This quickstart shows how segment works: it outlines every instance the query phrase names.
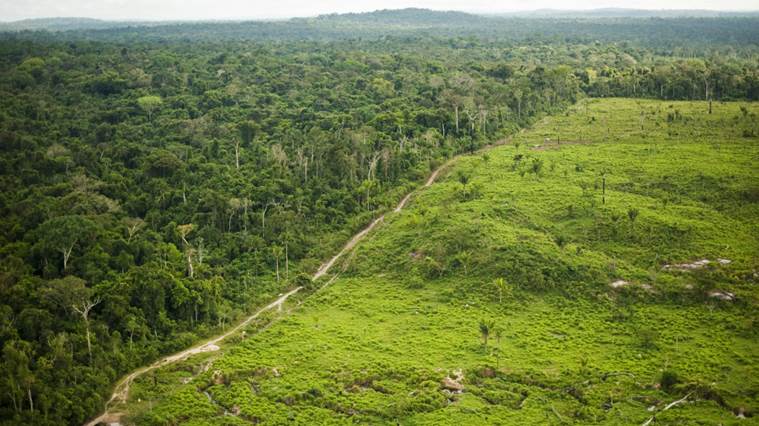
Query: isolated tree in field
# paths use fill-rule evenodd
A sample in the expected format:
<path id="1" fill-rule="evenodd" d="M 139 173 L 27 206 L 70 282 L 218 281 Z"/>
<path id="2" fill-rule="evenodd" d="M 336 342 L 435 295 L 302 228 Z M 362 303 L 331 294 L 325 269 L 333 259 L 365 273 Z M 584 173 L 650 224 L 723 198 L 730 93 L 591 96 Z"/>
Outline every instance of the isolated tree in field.
<path id="1" fill-rule="evenodd" d="M 497 361 L 496 368 L 500 368 L 500 363 L 501 345 L 502 333 L 503 331 L 501 327 L 495 327 L 495 331 L 494 332 L 496 340 L 496 344 L 497 348 L 496 353 L 496 357 Z"/>
<path id="2" fill-rule="evenodd" d="M 455 256 L 455 260 L 459 265 L 463 267 L 465 276 L 468 275 L 468 266 L 472 257 L 472 253 L 468 250 L 463 250 L 458 252 Z"/>
<path id="3" fill-rule="evenodd" d="M 47 221 L 38 228 L 40 239 L 39 243 L 44 249 L 58 251 L 63 257 L 63 270 L 66 271 L 74 248 L 78 242 L 89 238 L 95 229 L 95 224 L 90 220 L 78 215 L 68 215 L 54 218 Z"/>
<path id="4" fill-rule="evenodd" d="M 459 172 L 458 175 L 458 180 L 462 185 L 465 189 L 469 181 L 469 176 L 462 172 Z"/>
<path id="5" fill-rule="evenodd" d="M 503 295 L 503 294 L 507 289 L 507 285 L 504 279 L 502 278 L 496 278 L 493 283 L 498 291 L 499 297 L 499 303 L 502 303 Z"/>
<path id="6" fill-rule="evenodd" d="M 150 95 L 144 96 L 137 99 L 137 102 L 141 109 L 143 109 L 148 115 L 149 120 L 152 121 L 152 116 L 155 111 L 162 105 L 162 100 L 159 96 Z"/>
<path id="7" fill-rule="evenodd" d="M 487 321 L 483 319 L 479 323 L 479 328 L 485 349 L 487 351 L 488 342 L 490 335 L 493 330 L 494 326 L 494 321 Z"/>
<path id="8" fill-rule="evenodd" d="M 638 209 L 634 208 L 630 208 L 629 210 L 628 208 L 627 215 L 629 220 L 632 226 L 634 226 L 634 224 L 639 214 L 639 213 Z"/>
<path id="9" fill-rule="evenodd" d="M 540 159 L 535 158 L 532 163 L 531 166 L 531 172 L 535 174 L 536 178 L 538 176 L 542 170 L 543 166 L 543 161 Z"/>

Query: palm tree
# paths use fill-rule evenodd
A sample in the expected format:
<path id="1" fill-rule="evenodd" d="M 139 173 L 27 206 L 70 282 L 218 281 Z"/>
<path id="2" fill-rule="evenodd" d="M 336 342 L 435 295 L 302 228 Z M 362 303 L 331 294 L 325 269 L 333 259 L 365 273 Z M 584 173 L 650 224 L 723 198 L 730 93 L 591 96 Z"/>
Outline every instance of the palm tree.
<path id="1" fill-rule="evenodd" d="M 468 250 L 464 250 L 456 254 L 455 259 L 464 269 L 465 276 L 468 275 L 468 269 L 467 267 L 472 257 L 472 253 Z"/>
<path id="2" fill-rule="evenodd" d="M 500 368 L 500 358 L 501 346 L 502 330 L 500 327 L 496 327 L 495 330 L 495 335 L 497 348 L 496 349 L 497 369 Z"/>
<path id="3" fill-rule="evenodd" d="M 493 321 L 488 321 L 484 320 L 480 320 L 479 327 L 483 341 L 484 346 L 487 353 L 487 348 L 490 332 L 494 329 L 494 325 Z"/>
<path id="4" fill-rule="evenodd" d="M 499 293 L 499 304 L 503 302 L 502 301 L 503 293 L 506 288 L 506 284 L 504 279 L 502 278 L 498 278 L 494 280 L 494 283 Z"/>
<path id="5" fill-rule="evenodd" d="M 627 213 L 628 215 L 629 220 L 632 222 L 634 222 L 637 217 L 639 213 L 638 209 L 634 208 L 630 208 Z"/>
<path id="6" fill-rule="evenodd" d="M 634 224 L 639 214 L 639 213 L 638 209 L 634 208 L 630 208 L 629 210 L 628 208 L 627 214 L 631 224 L 631 227 L 634 228 Z"/>

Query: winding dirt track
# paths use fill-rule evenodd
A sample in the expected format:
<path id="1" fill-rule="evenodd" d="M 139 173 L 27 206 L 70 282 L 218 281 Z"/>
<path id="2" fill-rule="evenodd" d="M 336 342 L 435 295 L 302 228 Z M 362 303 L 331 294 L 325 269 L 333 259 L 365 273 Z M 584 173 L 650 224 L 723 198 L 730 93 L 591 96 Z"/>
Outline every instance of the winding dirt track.
<path id="1" fill-rule="evenodd" d="M 95 426 L 101 423 L 118 423 L 123 414 L 109 411 L 109 407 L 115 403 L 123 403 L 127 401 L 131 383 L 137 378 L 150 371 L 186 359 L 191 356 L 200 353 L 218 350 L 217 344 L 249 324 L 263 313 L 276 308 L 281 310 L 283 303 L 292 295 L 300 291 L 303 287 L 296 287 L 278 298 L 270 304 L 263 307 L 234 327 L 226 332 L 209 340 L 177 353 L 163 358 L 147 366 L 137 369 L 120 380 L 116 385 L 110 399 L 106 402 L 104 412 L 100 415 L 86 423 L 85 426 Z M 386 214 L 382 214 L 374 220 L 370 224 L 353 236 L 339 252 L 321 266 L 313 276 L 312 280 L 317 280 L 326 274 L 341 256 L 350 251 L 370 232 L 379 224 L 384 221 Z M 418 190 L 426 188 L 433 184 L 441 171 L 448 167 L 465 154 L 461 154 L 450 159 L 433 171 L 423 186 L 412 191 L 405 195 L 393 211 L 395 213 L 400 212 L 406 205 L 410 199 Z M 511 138 L 507 138 L 486 146 L 476 152 L 482 152 L 507 143 Z M 325 286 L 334 281 L 330 280 Z"/>
<path id="2" fill-rule="evenodd" d="M 374 220 L 366 227 L 352 237 L 346 245 L 334 256 L 327 262 L 321 265 L 313 277 L 314 281 L 326 274 L 334 264 L 342 255 L 351 250 L 371 231 L 380 223 L 384 220 L 386 214 L 382 214 Z M 422 187 L 423 188 L 429 187 L 435 180 L 441 170 L 449 165 L 456 157 L 453 158 L 434 171 Z M 415 190 L 405 195 L 393 211 L 395 213 L 400 212 L 405 206 L 412 196 L 417 191 Z"/>
<path id="3" fill-rule="evenodd" d="M 115 387 L 111 397 L 106 404 L 104 413 L 96 418 L 86 423 L 86 426 L 94 426 L 102 422 L 118 422 L 119 414 L 109 412 L 109 406 L 114 403 L 126 402 L 131 384 L 135 379 L 144 374 L 155 369 L 183 360 L 193 355 L 205 352 L 214 351 L 219 349 L 216 344 L 248 325 L 252 321 L 258 317 L 264 312 L 276 308 L 280 308 L 287 298 L 299 291 L 303 287 L 298 287 L 282 295 L 276 300 L 262 308 L 228 331 L 205 342 L 199 344 L 180 352 L 163 358 L 147 366 L 137 369 L 119 381 Z"/>

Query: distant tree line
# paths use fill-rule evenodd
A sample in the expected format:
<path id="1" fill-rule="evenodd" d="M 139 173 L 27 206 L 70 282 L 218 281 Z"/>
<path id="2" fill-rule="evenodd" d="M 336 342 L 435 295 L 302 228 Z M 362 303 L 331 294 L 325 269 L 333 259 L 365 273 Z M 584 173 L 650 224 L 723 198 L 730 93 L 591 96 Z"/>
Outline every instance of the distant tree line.
<path id="1" fill-rule="evenodd" d="M 229 36 L 246 24 L 199 24 L 188 28 L 172 26 L 61 34 L 25 33 L 3 36 L 0 45 L 0 349 L 0 418 L 6 424 L 80 424 L 101 409 L 113 381 L 127 371 L 218 330 L 291 284 L 301 273 L 311 272 L 355 231 L 451 155 L 471 151 L 527 125 L 543 114 L 559 111 L 584 96 L 633 96 L 672 99 L 757 99 L 756 46 L 735 46 L 732 54 L 702 51 L 698 60 L 651 48 L 591 42 L 495 40 L 457 35 L 445 38 L 420 32 L 404 36 L 361 39 L 348 23 L 337 27 L 354 33 L 353 40 L 296 40 L 238 41 Z M 729 21 L 714 21 L 715 31 L 731 25 Z M 184 39 L 184 30 L 205 35 Z M 298 31 L 291 24 L 280 31 Z"/>

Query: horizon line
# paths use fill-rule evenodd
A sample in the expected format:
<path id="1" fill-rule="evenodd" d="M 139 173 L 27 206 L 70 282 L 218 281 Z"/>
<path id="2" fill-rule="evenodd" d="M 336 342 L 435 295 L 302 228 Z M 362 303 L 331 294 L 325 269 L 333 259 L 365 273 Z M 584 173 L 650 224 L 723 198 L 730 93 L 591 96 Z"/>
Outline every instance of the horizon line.
<path id="1" fill-rule="evenodd" d="M 302 18 L 314 18 L 322 16 L 356 14 L 365 14 L 386 11 L 419 10 L 425 10 L 439 12 L 456 12 L 482 16 L 488 16 L 508 14 L 526 14 L 538 12 L 546 12 L 569 13 L 574 12 L 581 13 L 597 11 L 659 12 L 699 12 L 722 13 L 759 13 L 759 8 L 753 9 L 716 9 L 696 8 L 692 9 L 672 8 L 649 9 L 643 8 L 610 7 L 592 8 L 573 8 L 569 9 L 559 8 L 515 9 L 492 10 L 474 9 L 444 9 L 409 7 L 405 8 L 387 8 L 371 10 L 358 11 L 326 12 L 317 14 L 281 16 L 265 15 L 242 17 L 194 18 L 173 18 L 139 17 L 112 18 L 78 15 L 39 16 L 8 20 L 0 18 L 0 23 L 10 24 L 27 21 L 57 19 L 87 19 L 108 22 L 143 23 L 147 22 L 154 23 L 231 22 L 262 21 L 284 21 Z"/>

